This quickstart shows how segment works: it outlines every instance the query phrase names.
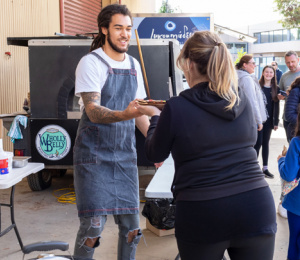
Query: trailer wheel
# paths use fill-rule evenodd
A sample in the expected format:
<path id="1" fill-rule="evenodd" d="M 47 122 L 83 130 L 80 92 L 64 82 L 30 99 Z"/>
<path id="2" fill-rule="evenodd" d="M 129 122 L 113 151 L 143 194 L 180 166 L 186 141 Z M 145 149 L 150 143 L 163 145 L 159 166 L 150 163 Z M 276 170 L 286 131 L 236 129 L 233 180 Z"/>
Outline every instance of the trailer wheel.
<path id="1" fill-rule="evenodd" d="M 50 187 L 52 182 L 52 170 L 46 169 L 43 170 L 38 172 L 34 174 L 27 176 L 28 184 L 31 190 L 34 191 L 40 191 L 46 189 Z"/>

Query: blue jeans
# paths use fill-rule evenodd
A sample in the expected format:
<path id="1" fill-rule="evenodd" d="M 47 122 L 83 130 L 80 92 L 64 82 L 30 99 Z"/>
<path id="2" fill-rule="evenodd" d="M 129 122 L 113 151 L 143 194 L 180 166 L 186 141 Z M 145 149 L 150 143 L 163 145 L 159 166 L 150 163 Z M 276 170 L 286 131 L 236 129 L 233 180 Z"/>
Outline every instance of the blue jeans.
<path id="1" fill-rule="evenodd" d="M 287 211 L 288 221 L 290 234 L 289 238 L 288 257 L 289 260 L 299 260 L 300 258 L 300 216 L 296 215 L 289 211 Z"/>
<path id="2" fill-rule="evenodd" d="M 92 217 L 80 217 L 80 225 L 75 244 L 74 256 L 80 258 L 93 258 L 95 248 L 99 246 L 100 242 L 101 234 L 103 230 L 107 219 L 107 215 L 100 215 Z M 139 226 L 139 214 L 127 214 L 125 215 L 114 215 L 114 219 L 119 228 L 118 253 L 118 260 L 135 260 L 136 249 L 142 235 Z M 89 247 L 85 244 L 86 240 L 89 239 L 98 238 L 93 248 Z M 134 231 L 138 229 L 138 234 L 134 237 L 132 241 L 128 242 L 128 234 Z"/>

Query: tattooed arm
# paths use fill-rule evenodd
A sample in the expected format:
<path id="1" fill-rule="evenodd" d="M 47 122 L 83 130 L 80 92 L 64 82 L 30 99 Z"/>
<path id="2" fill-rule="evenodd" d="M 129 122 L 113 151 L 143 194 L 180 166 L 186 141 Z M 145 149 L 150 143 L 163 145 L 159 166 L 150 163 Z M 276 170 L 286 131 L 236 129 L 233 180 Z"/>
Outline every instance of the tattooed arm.
<path id="1" fill-rule="evenodd" d="M 96 92 L 82 92 L 81 94 L 87 115 L 89 118 L 91 122 L 96 123 L 106 124 L 118 122 L 132 119 L 138 117 L 142 115 L 135 107 L 135 101 L 130 102 L 127 108 L 123 111 L 111 110 L 107 108 L 100 105 L 100 93 Z"/>

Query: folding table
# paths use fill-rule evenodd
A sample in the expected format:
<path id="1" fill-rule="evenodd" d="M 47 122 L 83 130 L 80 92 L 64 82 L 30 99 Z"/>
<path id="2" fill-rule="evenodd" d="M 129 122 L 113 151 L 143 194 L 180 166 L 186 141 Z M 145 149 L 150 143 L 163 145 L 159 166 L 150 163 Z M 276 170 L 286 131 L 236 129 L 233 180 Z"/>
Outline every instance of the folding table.
<path id="1" fill-rule="evenodd" d="M 8 233 L 10 230 L 14 229 L 19 243 L 22 251 L 25 254 L 35 251 L 45 251 L 57 249 L 64 251 L 68 250 L 69 247 L 68 243 L 63 242 L 59 241 L 54 241 L 40 242 L 24 246 L 17 227 L 14 216 L 14 199 L 15 185 L 31 174 L 37 173 L 45 167 L 43 163 L 28 163 L 25 167 L 19 168 L 13 168 L 10 173 L 7 174 L 7 176 L 1 176 L 0 181 L 0 189 L 4 189 L 11 188 L 10 200 L 9 204 L 0 202 L 0 237 L 1 237 Z M 6 228 L 2 231 L 1 226 L 1 206 L 5 206 L 10 208 L 11 225 Z"/>

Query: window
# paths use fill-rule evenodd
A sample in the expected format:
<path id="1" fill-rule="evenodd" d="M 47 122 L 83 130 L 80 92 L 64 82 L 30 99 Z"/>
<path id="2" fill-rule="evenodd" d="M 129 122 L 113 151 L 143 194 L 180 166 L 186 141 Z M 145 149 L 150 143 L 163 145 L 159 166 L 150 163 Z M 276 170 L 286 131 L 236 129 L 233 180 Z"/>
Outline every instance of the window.
<path id="1" fill-rule="evenodd" d="M 270 31 L 269 36 L 269 42 L 273 42 L 274 40 L 274 31 Z"/>
<path id="2" fill-rule="evenodd" d="M 234 44 L 232 43 L 226 43 L 227 48 L 232 55 L 234 52 L 234 47 L 233 49 Z"/>
<path id="3" fill-rule="evenodd" d="M 261 43 L 265 43 L 269 42 L 269 32 L 262 32 L 261 35 Z"/>
<path id="4" fill-rule="evenodd" d="M 290 39 L 291 41 L 296 40 L 300 40 L 299 34 L 300 30 L 299 28 L 292 28 L 294 29 L 290 29 Z"/>
<path id="5" fill-rule="evenodd" d="M 270 65 L 273 60 L 275 60 L 277 61 L 279 65 L 283 62 L 285 67 L 284 59 L 282 60 L 283 57 L 274 57 L 271 56 L 267 57 L 255 57 L 254 59 L 256 63 L 255 74 L 259 80 L 261 76 L 263 68 L 267 65 Z"/>
<path id="6" fill-rule="evenodd" d="M 288 69 L 285 63 L 285 61 L 284 57 L 274 57 L 274 60 L 278 63 L 278 67 L 281 71 L 282 70 L 283 73 L 287 71 L 288 71 Z"/>
<path id="7" fill-rule="evenodd" d="M 243 47 L 243 52 L 247 52 L 247 44 L 245 43 L 235 43 L 236 51 L 237 54 Z"/>
<path id="8" fill-rule="evenodd" d="M 275 31 L 274 32 L 274 39 L 273 37 L 274 41 L 275 42 L 281 42 L 282 40 L 282 30 L 277 30 Z"/>
<path id="9" fill-rule="evenodd" d="M 254 44 L 257 44 L 261 43 L 261 33 L 254 33 L 254 37 L 258 39 L 256 40 L 258 41 L 254 42 Z"/>
<path id="10" fill-rule="evenodd" d="M 274 42 L 291 41 L 300 40 L 300 28 L 295 28 L 291 29 L 287 29 L 271 31 L 263 32 L 259 33 L 255 33 L 253 34 L 256 39 L 257 37 L 257 41 L 253 44 L 268 43 Z"/>
<path id="11" fill-rule="evenodd" d="M 289 37 L 288 39 L 288 30 L 284 29 L 286 30 L 282 30 L 282 40 L 284 41 L 288 41 Z"/>
<path id="12" fill-rule="evenodd" d="M 243 52 L 247 52 L 247 44 L 245 43 L 226 43 L 227 47 L 231 54 L 237 54 L 239 50 L 240 52 L 241 48 L 243 48 Z"/>

